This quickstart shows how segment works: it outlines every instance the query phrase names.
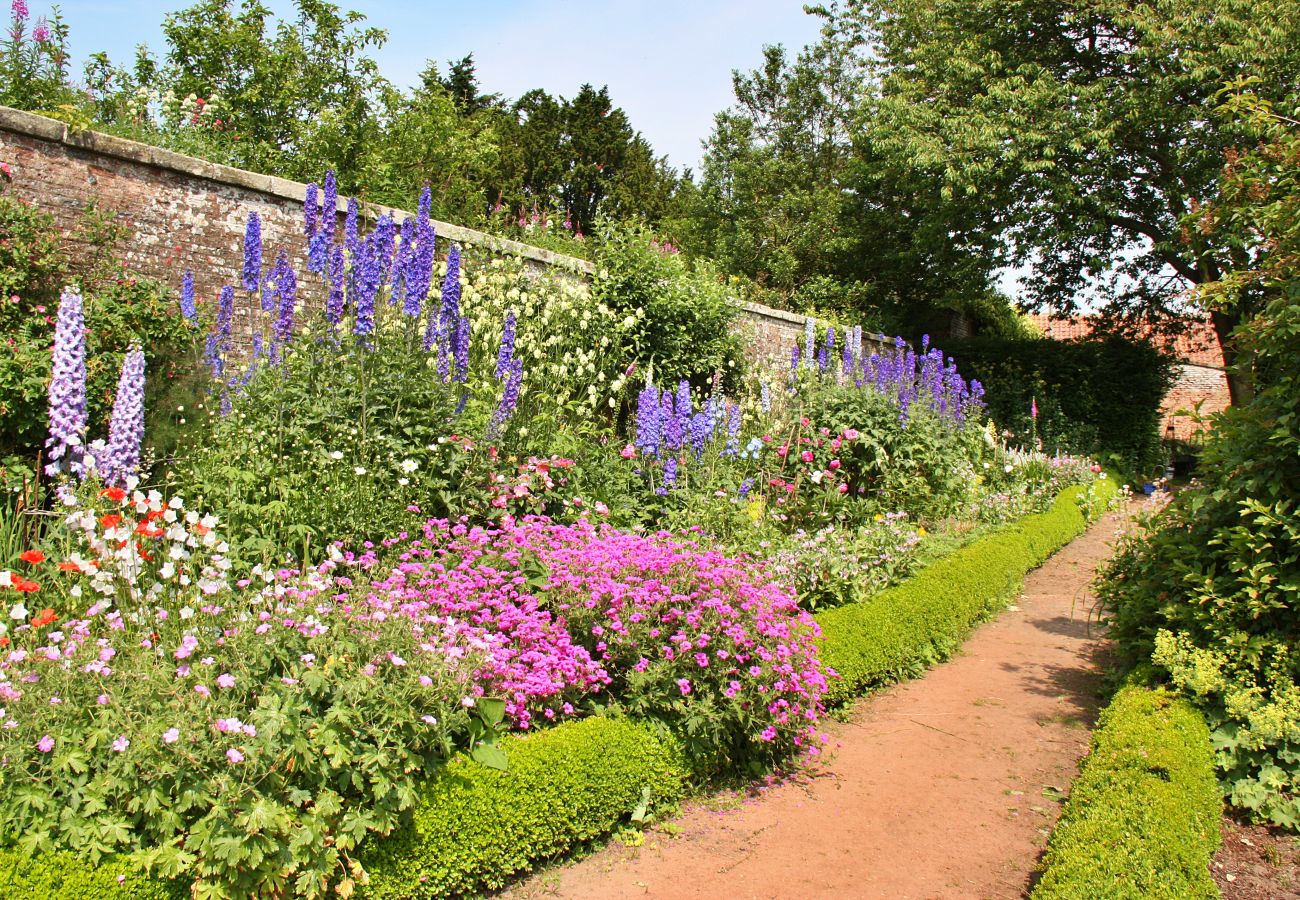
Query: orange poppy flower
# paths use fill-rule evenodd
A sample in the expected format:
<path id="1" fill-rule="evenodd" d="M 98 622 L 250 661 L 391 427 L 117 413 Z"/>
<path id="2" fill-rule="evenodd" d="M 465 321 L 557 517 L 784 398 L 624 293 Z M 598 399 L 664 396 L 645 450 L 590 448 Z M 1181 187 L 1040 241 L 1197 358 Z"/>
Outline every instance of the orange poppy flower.
<path id="1" fill-rule="evenodd" d="M 80 572 L 80 567 L 76 562 L 70 561 L 62 561 L 58 563 L 58 569 L 62 571 L 71 572 Z"/>
<path id="2" fill-rule="evenodd" d="M 122 522 L 122 515 L 111 514 L 101 517 L 99 521 L 101 526 L 106 530 L 114 528 Z"/>
<path id="3" fill-rule="evenodd" d="M 38 613 L 32 620 L 32 626 L 39 628 L 51 624 L 59 618 L 52 608 L 45 608 Z"/>
<path id="4" fill-rule="evenodd" d="M 30 593 L 36 592 L 40 590 L 40 585 L 36 582 L 22 578 L 16 574 L 12 576 L 12 587 L 16 590 L 21 592 Z"/>
<path id="5" fill-rule="evenodd" d="M 39 550 L 34 549 L 25 551 L 19 555 L 20 560 L 32 564 L 38 564 L 44 562 L 46 558 L 45 554 Z"/>
<path id="6" fill-rule="evenodd" d="M 109 487 L 100 492 L 100 497 L 105 497 L 116 502 L 120 502 L 126 498 L 126 494 L 125 490 L 119 487 Z"/>

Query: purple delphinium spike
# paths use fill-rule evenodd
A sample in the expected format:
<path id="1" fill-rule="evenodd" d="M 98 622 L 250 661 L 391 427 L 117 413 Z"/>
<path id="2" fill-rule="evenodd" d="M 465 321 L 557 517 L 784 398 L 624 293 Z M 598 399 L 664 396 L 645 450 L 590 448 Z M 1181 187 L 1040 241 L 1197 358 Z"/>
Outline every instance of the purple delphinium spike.
<path id="1" fill-rule="evenodd" d="M 500 436 L 502 428 L 514 412 L 518 401 L 520 385 L 522 378 L 522 362 L 518 360 L 513 360 L 506 375 L 504 388 L 501 399 L 489 423 L 488 434 L 489 439 L 495 439 Z"/>
<path id="2" fill-rule="evenodd" d="M 444 326 L 448 326 L 459 317 L 459 301 L 461 290 L 459 281 L 460 259 L 460 251 L 458 245 L 453 245 L 449 251 L 447 259 L 447 270 L 444 278 L 441 295 L 441 316 Z"/>
<path id="3" fill-rule="evenodd" d="M 198 317 L 194 295 L 194 285 L 192 272 L 187 270 L 184 274 L 182 284 L 180 307 L 183 318 L 192 325 L 197 323 Z"/>
<path id="4" fill-rule="evenodd" d="M 426 328 L 422 344 L 423 351 L 427 353 L 431 352 L 438 339 L 438 327 L 440 319 L 440 312 L 437 306 L 431 305 L 428 307 Z M 498 377 L 502 377 L 502 373 L 498 373 Z"/>
<path id="5" fill-rule="evenodd" d="M 817 350 L 817 361 L 818 371 L 822 373 L 826 371 L 828 364 L 827 347 L 823 345 Z"/>
<path id="6" fill-rule="evenodd" d="M 314 273 L 323 273 L 328 263 L 330 245 L 328 239 L 323 230 L 312 235 L 309 239 L 307 266 L 308 270 Z"/>
<path id="7" fill-rule="evenodd" d="M 85 333 L 83 299 L 78 289 L 70 286 L 64 289 L 61 295 L 54 337 L 51 381 L 48 392 L 49 410 L 49 436 L 46 443 L 50 463 L 46 468 L 47 474 L 70 473 L 82 474 L 87 424 Z"/>
<path id="8" fill-rule="evenodd" d="M 851 375 L 853 368 L 853 351 L 851 339 L 845 341 L 842 351 L 842 371 L 845 376 Z"/>
<path id="9" fill-rule="evenodd" d="M 791 371 L 792 375 L 796 372 L 799 366 L 801 355 L 801 349 L 798 343 L 793 345 L 791 353 Z"/>
<path id="10" fill-rule="evenodd" d="M 274 330 L 275 344 L 282 348 L 287 348 L 292 339 L 293 333 L 297 286 L 296 275 L 282 255 L 277 263 L 280 273 L 277 282 L 277 292 L 279 296 L 279 308 Z"/>
<path id="11" fill-rule="evenodd" d="M 248 218 L 244 240 L 243 289 L 251 293 L 256 292 L 261 284 L 261 272 L 263 257 L 261 225 L 260 218 L 256 212 L 251 212 Z"/>
<path id="12" fill-rule="evenodd" d="M 411 316 L 419 316 L 420 304 L 415 302 L 413 312 L 409 303 L 413 299 L 407 279 L 409 274 L 409 261 L 413 253 L 413 245 L 415 234 L 415 224 L 413 219 L 409 216 L 404 219 L 400 228 L 400 239 L 393 264 L 393 285 L 388 302 L 390 306 L 401 303 L 404 314 Z"/>
<path id="13" fill-rule="evenodd" d="M 223 354 L 230 349 L 233 323 L 234 307 L 234 288 L 228 285 L 223 287 L 219 297 L 216 331 L 218 340 L 218 350 Z"/>
<path id="14" fill-rule="evenodd" d="M 644 455 L 654 456 L 658 454 L 663 434 L 663 419 L 658 390 L 653 383 L 647 383 L 638 396 L 636 427 L 636 445 Z"/>
<path id="15" fill-rule="evenodd" d="M 453 358 L 455 366 L 454 381 L 461 383 L 468 381 L 469 366 L 470 322 L 468 317 L 462 316 L 458 321 L 456 326 L 453 345 Z"/>
<path id="16" fill-rule="evenodd" d="M 318 186 L 315 182 L 307 184 L 304 205 L 304 226 L 305 234 L 309 239 L 316 234 L 319 224 L 319 205 Z"/>
<path id="17" fill-rule="evenodd" d="M 145 380 L 145 355 L 138 346 L 134 346 L 124 358 L 110 421 L 105 461 L 99 467 L 106 483 L 118 485 L 123 484 L 127 476 L 138 470 L 145 420 L 144 396 Z"/>
<path id="18" fill-rule="evenodd" d="M 754 478 L 746 478 L 739 487 L 738 494 L 741 499 L 745 499 L 752 489 L 754 484 Z"/>
<path id="19" fill-rule="evenodd" d="M 689 381 L 682 379 L 679 382 L 675 397 L 675 409 L 677 417 L 684 423 L 688 422 L 691 416 L 693 410 L 692 405 L 692 396 Z"/>
<path id="20" fill-rule="evenodd" d="M 664 462 L 663 475 L 663 483 L 666 488 L 670 488 L 676 485 L 678 474 L 678 464 L 675 457 L 670 457 Z"/>
<path id="21" fill-rule="evenodd" d="M 691 450 L 697 460 L 701 458 L 711 436 L 709 414 L 705 411 L 701 411 L 691 416 L 688 422 L 688 433 Z"/>
<path id="22" fill-rule="evenodd" d="M 344 244 L 353 265 L 356 266 L 360 257 L 362 249 L 358 228 L 359 212 L 359 204 L 355 198 L 349 198 L 345 220 Z"/>
<path id="23" fill-rule="evenodd" d="M 219 349 L 217 336 L 214 332 L 207 335 L 205 342 L 204 357 L 214 380 L 221 377 L 223 366 L 222 356 Z"/>
<path id="24" fill-rule="evenodd" d="M 392 270 L 393 258 L 398 231 L 396 223 L 391 215 L 385 214 L 378 219 L 371 237 L 375 243 L 378 279 L 376 285 L 376 290 L 382 290 L 387 283 Z"/>
<path id="25" fill-rule="evenodd" d="M 513 353 L 516 334 L 516 319 L 513 311 L 508 311 L 504 322 L 502 338 L 498 351 L 496 374 L 499 379 L 502 375 L 508 364 L 513 358 Z"/>
<path id="26" fill-rule="evenodd" d="M 361 252 L 359 265 L 353 265 L 356 276 L 356 297 L 354 309 L 354 333 L 360 337 L 366 337 L 374 331 L 376 296 L 379 288 L 380 270 L 381 238 L 373 231 L 365 240 Z"/>
<path id="27" fill-rule="evenodd" d="M 324 235 L 327 246 L 333 243 L 336 231 L 338 208 L 338 200 L 337 181 L 334 171 L 330 170 L 326 172 L 321 213 L 321 230 Z"/>
<path id="28" fill-rule="evenodd" d="M 331 245 L 329 267 L 330 287 L 326 307 L 326 317 L 332 332 L 336 330 L 342 321 L 344 313 L 344 277 L 345 263 L 343 247 L 336 245 Z"/>
<path id="29" fill-rule="evenodd" d="M 663 434 L 665 447 L 670 451 L 680 450 L 683 444 L 684 436 L 681 419 L 676 413 L 673 395 L 671 391 L 663 391 L 661 403 L 661 415 L 663 419 Z"/>
<path id="30" fill-rule="evenodd" d="M 416 220 L 415 249 L 409 258 L 406 278 L 408 295 L 412 295 L 417 306 L 426 303 L 432 279 L 432 274 L 435 257 L 436 234 L 430 218 L 431 193 L 427 186 L 422 190 Z"/>

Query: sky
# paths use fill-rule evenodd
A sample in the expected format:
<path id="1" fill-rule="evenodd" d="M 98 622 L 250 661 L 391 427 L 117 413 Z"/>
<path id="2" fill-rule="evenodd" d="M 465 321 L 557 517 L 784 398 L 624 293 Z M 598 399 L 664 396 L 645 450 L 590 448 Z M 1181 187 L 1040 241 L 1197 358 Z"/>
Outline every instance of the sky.
<path id="1" fill-rule="evenodd" d="M 533 87 L 570 98 L 584 82 L 609 86 L 612 101 L 626 111 L 632 124 L 672 166 L 698 168 L 702 141 L 711 133 L 714 114 L 732 104 L 731 71 L 759 66 L 764 44 L 784 44 L 792 53 L 817 38 L 819 21 L 803 12 L 801 0 L 573 0 L 464 0 L 460 3 L 358 0 L 335 0 L 341 7 L 366 14 L 367 24 L 388 30 L 390 40 L 374 54 L 385 77 L 404 87 L 413 83 L 429 58 L 445 73 L 448 62 L 473 52 L 483 91 L 515 98 Z M 70 42 L 77 73 L 88 54 L 103 50 L 119 65 L 128 65 L 141 41 L 160 54 L 166 48 L 160 27 L 166 14 L 191 5 L 185 0 L 64 0 L 59 5 L 70 31 Z M 292 0 L 265 0 L 267 6 L 281 14 L 293 11 Z M 42 0 L 28 0 L 33 17 L 50 11 Z"/>

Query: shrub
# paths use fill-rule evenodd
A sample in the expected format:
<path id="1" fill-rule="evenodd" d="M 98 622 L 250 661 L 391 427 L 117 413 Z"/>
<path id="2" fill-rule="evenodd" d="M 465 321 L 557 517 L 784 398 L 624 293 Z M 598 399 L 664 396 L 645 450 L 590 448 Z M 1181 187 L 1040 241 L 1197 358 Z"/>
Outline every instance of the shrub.
<path id="1" fill-rule="evenodd" d="M 656 243 L 649 229 L 639 225 L 615 226 L 606 222 L 595 260 L 597 271 L 592 283 L 594 297 L 616 311 L 640 315 L 638 325 L 628 338 L 628 351 L 642 371 L 652 367 L 656 380 L 669 385 L 686 378 L 699 386 L 716 373 L 722 373 L 728 385 L 738 381 L 743 353 L 742 340 L 729 329 L 736 312 L 718 275 L 700 261 L 692 269 L 679 253 Z"/>
<path id="2" fill-rule="evenodd" d="M 1219 892 L 1209 872 L 1209 863 L 1220 842 L 1220 807 L 1208 730 L 1199 713 L 1185 701 L 1165 692 L 1133 686 L 1122 689 L 1102 713 L 1092 744 L 1045 854 L 1043 875 L 1032 894 L 1035 900 L 1088 897 L 1103 900 L 1218 898 Z"/>
<path id="3" fill-rule="evenodd" d="M 1057 498 L 1049 512 L 1033 516 L 953 552 L 896 587 L 884 591 L 865 602 L 850 604 L 820 613 L 815 617 L 822 630 L 821 660 L 840 677 L 832 681 L 826 697 L 827 705 L 842 703 L 873 687 L 912 675 L 950 654 L 967 631 L 999 604 L 1013 596 L 1025 574 L 1082 531 L 1113 490 L 1105 480 L 1102 487 L 1090 493 L 1082 486 L 1068 488 Z"/>
<path id="4" fill-rule="evenodd" d="M 1022 443 L 1037 438 L 1047 447 L 1095 457 L 1125 480 L 1147 475 L 1167 461 L 1161 443 L 1161 406 L 1173 379 L 1174 360 L 1149 344 L 1116 337 L 1069 342 L 1049 340 L 981 337 L 960 341 L 949 349 L 967 375 L 978 379 L 987 391 L 988 413 L 1000 428 L 1012 431 Z M 1038 419 L 1031 420 L 1031 403 L 1037 403 Z"/>
<path id="5" fill-rule="evenodd" d="M 126 900 L 184 900 L 191 895 L 181 881 L 167 882 L 148 877 L 141 868 L 125 858 L 111 857 L 92 867 L 70 852 L 58 851 L 28 856 L 14 850 L 0 849 L 0 893 L 5 896 L 65 900 L 99 900 L 110 897 Z"/>

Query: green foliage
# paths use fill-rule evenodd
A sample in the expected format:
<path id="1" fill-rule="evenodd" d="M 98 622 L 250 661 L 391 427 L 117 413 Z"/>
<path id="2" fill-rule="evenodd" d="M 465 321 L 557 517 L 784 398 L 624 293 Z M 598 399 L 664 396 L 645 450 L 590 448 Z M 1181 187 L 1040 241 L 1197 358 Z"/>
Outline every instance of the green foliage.
<path id="1" fill-rule="evenodd" d="M 949 655 L 973 625 L 1017 592 L 1024 575 L 1081 532 L 1092 516 L 1098 514 L 1115 489 L 1107 479 L 1092 493 L 1080 485 L 1063 491 L 1049 512 L 1032 516 L 962 548 L 921 571 L 903 584 L 883 591 L 866 602 L 849 604 L 817 614 L 816 618 L 823 631 L 821 658 L 824 664 L 838 673 L 825 698 L 828 704 L 847 702 L 870 688 L 913 675 L 926 666 Z"/>
<path id="2" fill-rule="evenodd" d="M 729 384 L 738 380 L 742 348 L 739 337 L 728 328 L 736 313 L 718 276 L 702 262 L 692 269 L 678 252 L 656 242 L 652 233 L 643 225 L 616 226 L 606 222 L 596 259 L 597 273 L 593 280 L 593 293 L 598 300 L 616 310 L 640 315 L 640 322 L 629 340 L 629 352 L 641 370 L 652 368 L 656 382 L 671 385 L 684 378 L 700 384 L 719 371 Z"/>
<path id="3" fill-rule="evenodd" d="M 1037 276 L 1027 285 L 1031 298 L 1067 311 L 1086 298 L 1107 298 L 1116 311 L 1172 305 L 1187 286 L 1213 280 L 1233 263 L 1228 244 L 1182 226 L 1182 215 L 1217 192 L 1225 149 L 1253 142 L 1254 130 L 1242 119 L 1213 117 L 1214 95 L 1225 82 L 1238 77 L 1245 58 L 1272 100 L 1281 100 L 1292 88 L 1300 68 L 1294 49 L 1300 30 L 1298 10 L 1251 0 L 1160 0 L 1154 3 L 1011 3 L 1004 0 L 866 0 L 831 18 L 845 45 L 868 59 L 879 90 L 862 104 L 860 140 L 878 154 L 879 170 L 937 186 L 944 204 L 969 211 L 967 221 L 948 238 L 956 245 L 969 243 L 1032 262 Z"/>
<path id="4" fill-rule="evenodd" d="M 360 858 L 370 877 L 358 896 L 373 898 L 431 897 L 465 894 L 498 887 L 535 864 L 597 839 L 630 817 L 639 822 L 650 808 L 671 804 L 682 796 L 686 774 L 679 750 L 653 736 L 648 729 L 625 720 L 597 718 L 567 723 L 539 733 L 504 740 L 509 760 L 508 771 L 489 770 L 460 758 L 423 786 L 412 823 L 388 839 L 368 844 Z"/>
<path id="5" fill-rule="evenodd" d="M 208 410 L 208 420 L 183 447 L 168 476 L 197 505 L 217 513 L 234 539 L 233 554 L 246 566 L 259 561 L 278 562 L 286 551 L 306 560 L 334 539 L 356 544 L 397 534 L 417 519 L 406 508 L 418 503 L 425 515 L 445 515 L 463 505 L 483 504 L 484 478 L 466 477 L 474 460 L 467 446 L 445 440 L 456 429 L 460 384 L 444 384 L 438 376 L 436 355 L 424 352 L 415 320 L 387 323 L 369 348 L 348 336 L 338 343 L 319 331 L 299 337 L 278 367 L 262 361 L 227 416 Z"/>
<path id="6" fill-rule="evenodd" d="M 802 409 L 812 429 L 826 427 L 835 435 L 849 428 L 859 431 L 859 439 L 843 444 L 839 454 L 851 496 L 863 492 L 881 510 L 906 510 L 917 518 L 949 516 L 962 506 L 974 484 L 973 471 L 984 458 L 994 456 L 979 427 L 956 427 L 920 402 L 913 405 L 903 422 L 896 401 L 875 392 L 827 381 L 815 383 L 802 397 Z"/>
<path id="7" fill-rule="evenodd" d="M 1112 336 L 1101 340 L 1059 341 L 981 337 L 955 342 L 949 349 L 965 376 L 979 380 L 985 389 L 989 415 L 1001 428 L 1013 432 L 1016 440 L 1027 444 L 1040 439 L 1044 447 L 1092 456 L 1128 480 L 1149 477 L 1167 462 L 1161 444 L 1161 405 L 1174 377 L 1174 360 L 1149 344 Z M 1039 413 L 1036 423 L 1031 418 L 1031 401 L 1036 401 Z"/>
<path id="8" fill-rule="evenodd" d="M 17 15 L 15 10 L 11 13 L 4 40 L 0 40 L 0 105 L 32 110 L 55 111 L 75 102 L 76 95 L 67 82 L 68 44 L 68 28 L 55 6 L 50 16 L 32 20 Z"/>
<path id="9" fill-rule="evenodd" d="M 803 608 L 813 612 L 866 599 L 886 588 L 905 579 L 915 570 L 918 549 L 926 533 L 909 522 L 906 513 L 878 514 L 871 520 L 855 527 L 851 525 L 829 526 L 811 533 L 800 531 L 766 550 L 776 573 L 785 577 Z"/>
<path id="10" fill-rule="evenodd" d="M 1043 875 L 1031 896 L 1037 900 L 1088 898 L 1111 900 L 1214 898 L 1221 896 L 1209 872 L 1209 864 L 1221 841 L 1219 827 L 1221 805 L 1215 781 L 1208 731 L 1200 715 L 1189 703 L 1164 691 L 1129 686 L 1121 690 L 1102 714 L 1092 744 L 1046 852 Z"/>
<path id="11" fill-rule="evenodd" d="M 127 900 L 184 900 L 191 895 L 181 881 L 167 882 L 149 878 L 140 867 L 121 857 L 109 857 L 96 866 L 88 866 L 85 861 L 66 851 L 42 853 L 29 857 L 17 851 L 0 849 L 0 895 L 38 900 L 101 900 L 107 896 Z"/>
<path id="12" fill-rule="evenodd" d="M 100 214 L 88 210 L 74 233 L 61 235 L 50 216 L 0 194 L 0 331 L 8 345 L 0 358 L 0 460 L 33 467 L 46 437 L 46 405 L 51 362 L 50 352 L 60 291 L 65 284 L 78 284 L 83 290 L 87 328 L 87 399 L 91 439 L 105 435 L 123 357 L 133 342 L 139 342 L 146 351 L 146 367 L 156 391 L 179 373 L 189 338 L 164 286 L 124 271 L 112 252 L 125 237 L 124 231 Z"/>
<path id="13" fill-rule="evenodd" d="M 1298 599 L 1300 595 L 1300 374 L 1294 362 L 1300 355 L 1300 233 L 1294 213 L 1300 201 L 1299 135 L 1289 120 L 1278 124 L 1274 140 L 1249 157 L 1234 160 L 1221 205 L 1206 212 L 1206 227 L 1223 227 L 1234 240 L 1257 251 L 1254 261 L 1213 286 L 1208 295 L 1221 304 L 1264 303 L 1258 316 L 1238 334 L 1253 364 L 1254 399 L 1217 417 L 1199 469 L 1203 486 L 1182 492 L 1145 532 L 1120 549 L 1106 573 L 1098 594 L 1110 611 L 1112 635 L 1131 663 L 1152 661 L 1202 706 L 1213 728 L 1223 789 L 1233 804 L 1277 825 L 1300 829 L 1300 671 Z"/>

